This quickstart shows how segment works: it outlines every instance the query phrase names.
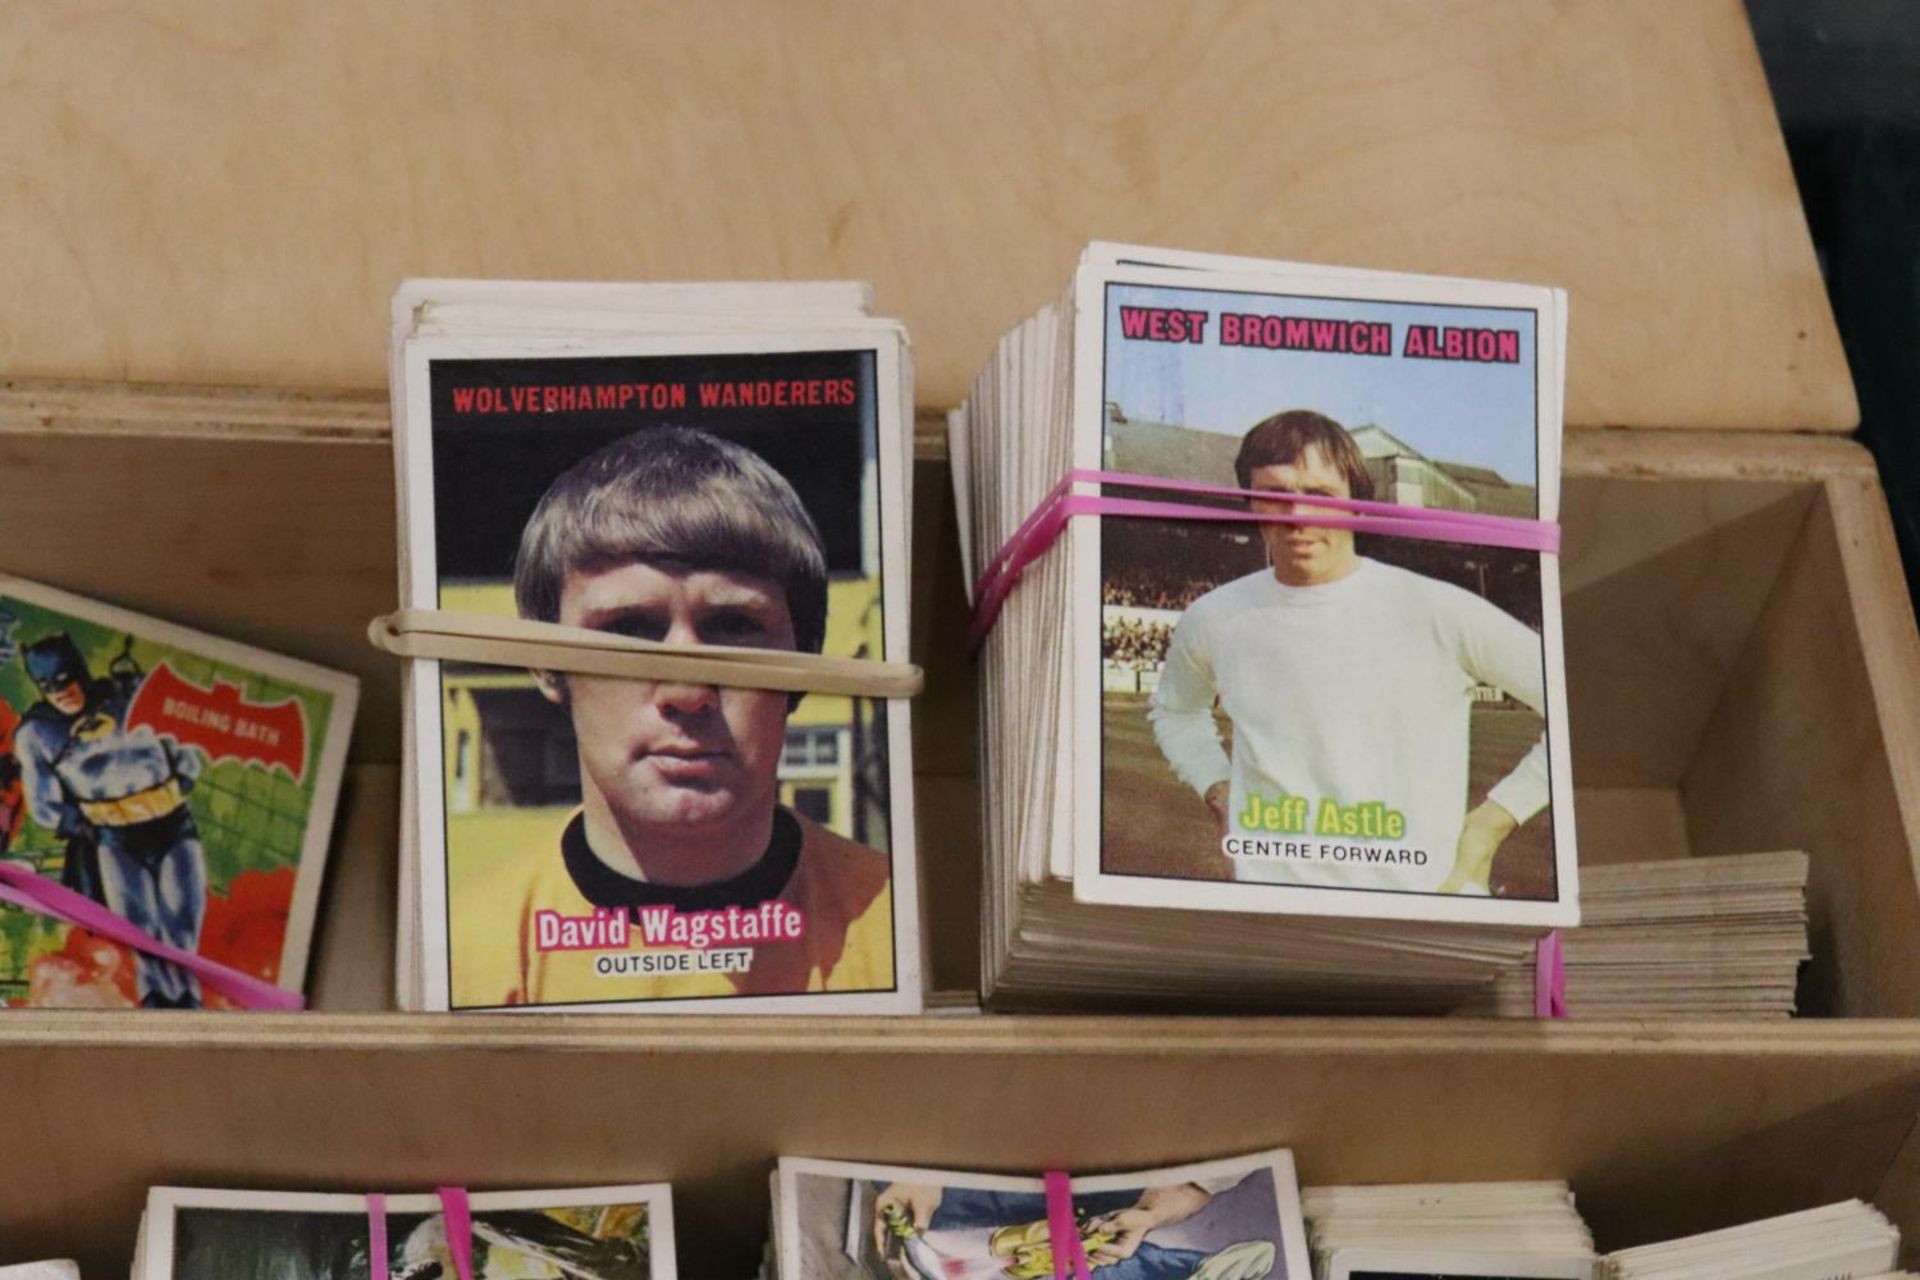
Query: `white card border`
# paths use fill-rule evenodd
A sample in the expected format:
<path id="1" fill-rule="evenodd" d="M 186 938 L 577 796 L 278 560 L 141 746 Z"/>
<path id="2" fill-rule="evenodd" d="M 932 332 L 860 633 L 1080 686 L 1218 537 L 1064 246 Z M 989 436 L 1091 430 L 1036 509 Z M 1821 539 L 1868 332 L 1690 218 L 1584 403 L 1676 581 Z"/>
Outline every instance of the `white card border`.
<path id="1" fill-rule="evenodd" d="M 800 992 L 776 996 L 692 998 L 452 1009 L 446 918 L 446 859 L 440 711 L 441 685 L 437 661 L 420 659 L 414 669 L 407 719 L 415 736 L 414 760 L 403 764 L 414 782 L 414 837 L 420 985 L 425 1009 L 461 1013 L 651 1013 L 916 1014 L 923 1004 L 910 699 L 887 699 L 894 990 L 874 992 Z M 437 609 L 430 364 L 447 359 L 528 359 L 871 352 L 875 358 L 876 457 L 882 493 L 907 494 L 908 449 L 899 444 L 912 427 L 902 416 L 902 397 L 887 394 L 906 376 L 906 340 L 896 324 L 853 317 L 848 324 L 784 332 L 563 336 L 408 337 L 396 344 L 404 372 L 405 412 L 396 415 L 403 601 L 409 607 Z M 904 660 L 908 650 L 910 516 L 898 503 L 881 502 L 882 590 L 886 601 L 884 639 L 889 659 Z"/>

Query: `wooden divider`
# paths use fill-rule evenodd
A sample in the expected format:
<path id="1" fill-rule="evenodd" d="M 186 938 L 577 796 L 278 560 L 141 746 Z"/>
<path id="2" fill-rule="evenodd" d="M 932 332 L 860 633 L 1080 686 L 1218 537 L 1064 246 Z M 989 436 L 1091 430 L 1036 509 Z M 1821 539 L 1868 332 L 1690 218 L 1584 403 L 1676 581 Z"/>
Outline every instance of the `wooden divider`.
<path id="1" fill-rule="evenodd" d="M 1719 434 L 1574 431 L 1566 442 L 1566 628 L 1581 854 L 1589 862 L 1797 847 L 1812 853 L 1817 960 L 1805 986 L 1809 1010 L 1855 1016 L 1920 1015 L 1920 900 L 1914 854 L 1920 819 L 1920 647 L 1871 458 L 1855 444 L 1813 437 L 1756 437 L 1733 457 Z M 390 1007 L 399 664 L 366 644 L 364 623 L 396 601 L 391 448 L 380 401 L 362 394 L 17 383 L 0 395 L 0 563 L 26 565 L 56 584 L 358 673 L 365 685 L 349 790 L 315 965 L 322 1009 Z M 930 978 L 936 990 L 971 989 L 978 973 L 977 727 L 951 496 L 936 419 L 923 419 L 918 437 L 914 655 L 929 671 L 915 730 Z M 82 497 L 96 519 L 71 519 Z"/>
<path id="2" fill-rule="evenodd" d="M 8 1256 L 79 1255 L 88 1276 L 113 1275 L 125 1262 L 148 1184 L 395 1190 L 457 1181 L 476 1186 L 582 1185 L 672 1177 L 685 1276 L 748 1276 L 765 1235 L 767 1172 L 779 1152 L 1015 1170 L 1065 1165 L 1087 1172 L 1290 1144 L 1306 1182 L 1569 1177 L 1604 1246 L 1621 1246 L 1881 1189 L 1920 1106 L 1920 1048 L 1912 1025 L 1847 1024 L 1813 1048 L 1805 1031 L 1721 1024 L 1710 1043 L 1649 1028 L 1511 1027 L 1493 1034 L 1475 1024 L 1188 1019 L 931 1019 L 824 1025 L 812 1020 L 542 1018 L 538 1033 L 522 1019 L 247 1019 L 213 1016 L 141 1019 L 141 1035 L 93 1035 L 83 1014 L 33 1020 L 38 1034 L 0 1039 L 0 1075 L 28 1105 L 10 1113 L 0 1177 L 0 1239 Z M 1912 1209 L 1895 1187 L 1889 1204 Z"/>
<path id="3" fill-rule="evenodd" d="M 879 309 L 910 324 L 923 405 L 955 404 L 1000 332 L 1060 290 L 1084 241 L 1096 237 L 1315 261 L 1560 284 L 1573 293 L 1568 418 L 1576 425 L 1846 431 L 1858 410 L 1740 0 L 1588 0 L 1544 6 L 1489 0 L 1193 0 L 978 0 L 968 3 L 569 0 L 528 6 L 507 0 L 154 0 L 105 6 L 12 2 L 0 7 L 0 175 L 0 375 L 373 388 L 385 385 L 386 300 L 404 275 L 636 280 L 854 278 L 874 281 Z"/>

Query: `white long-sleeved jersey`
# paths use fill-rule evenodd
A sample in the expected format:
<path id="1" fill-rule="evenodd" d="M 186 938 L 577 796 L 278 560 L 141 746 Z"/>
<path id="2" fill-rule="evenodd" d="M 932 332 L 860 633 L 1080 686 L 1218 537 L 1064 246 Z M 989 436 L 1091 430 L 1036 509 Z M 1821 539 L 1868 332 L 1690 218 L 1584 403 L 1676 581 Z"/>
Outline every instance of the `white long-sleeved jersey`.
<path id="1" fill-rule="evenodd" d="M 1363 557 L 1354 573 L 1330 584 L 1288 587 L 1266 570 L 1229 582 L 1197 600 L 1178 621 L 1149 715 L 1159 747 L 1180 778 L 1200 792 L 1230 778 L 1232 833 L 1263 837 L 1267 849 L 1300 846 L 1287 854 L 1234 857 L 1239 880 L 1432 892 L 1452 870 L 1468 797 L 1469 712 L 1474 685 L 1491 684 L 1544 714 L 1544 655 L 1539 635 L 1475 593 Z M 1547 805 L 1550 791 L 1545 735 L 1488 795 L 1522 822 Z M 1328 802 L 1348 810 L 1372 802 L 1403 816 L 1402 837 L 1360 839 L 1319 829 Z M 1303 797 L 1304 830 L 1297 835 L 1245 822 L 1251 798 L 1276 804 L 1288 797 Z M 1212 712 L 1216 697 L 1233 725 L 1232 759 L 1221 745 Z"/>

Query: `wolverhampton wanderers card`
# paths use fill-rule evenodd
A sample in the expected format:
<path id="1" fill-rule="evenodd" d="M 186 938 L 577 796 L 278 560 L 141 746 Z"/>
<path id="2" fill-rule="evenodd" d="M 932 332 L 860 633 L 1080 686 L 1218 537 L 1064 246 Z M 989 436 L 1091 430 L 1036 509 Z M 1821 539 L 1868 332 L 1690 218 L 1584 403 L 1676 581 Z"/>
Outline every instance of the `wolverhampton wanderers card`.
<path id="1" fill-rule="evenodd" d="M 671 286 L 465 286 L 437 282 L 403 289 L 395 365 L 405 605 L 501 619 L 527 619 L 688 646 L 722 645 L 904 662 L 907 641 L 908 357 L 901 326 L 851 308 L 851 286 Z M 403 1005 L 433 1009 L 498 1009 L 910 1012 L 921 1004 L 908 709 L 906 700 L 617 678 L 415 659 L 409 675 L 408 762 L 416 798 L 407 835 L 412 957 L 403 956 Z"/>
<path id="2" fill-rule="evenodd" d="M 0 576 L 0 856 L 87 896 L 157 940 L 291 991 L 301 990 L 358 688 L 351 677 L 10 577 Z M 0 905 L 0 1005 L 76 1007 L 223 1007 L 225 999 L 178 966 L 20 907 Z"/>
<path id="3" fill-rule="evenodd" d="M 1550 288 L 1321 269 L 1183 254 L 1132 257 L 1093 250 L 1076 279 L 1072 415 L 1074 464 L 1101 471 L 1105 496 L 1180 504 L 1194 517 L 1080 519 L 1069 529 L 1071 762 L 1078 794 L 1072 874 L 1075 899 L 1098 903 L 1521 925 L 1571 925 L 1578 915 L 1555 531 L 1558 507 L 1564 297 Z M 1438 539 L 1403 535 L 1415 523 L 1444 531 Z"/>

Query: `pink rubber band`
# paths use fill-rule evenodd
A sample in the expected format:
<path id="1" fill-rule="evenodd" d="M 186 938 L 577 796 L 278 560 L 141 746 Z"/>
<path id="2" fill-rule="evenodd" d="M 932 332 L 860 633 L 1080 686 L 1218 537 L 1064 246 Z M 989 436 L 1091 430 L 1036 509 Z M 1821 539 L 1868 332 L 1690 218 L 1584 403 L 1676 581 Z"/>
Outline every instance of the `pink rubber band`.
<path id="1" fill-rule="evenodd" d="M 1088 515 L 1269 524 L 1313 525 L 1416 539 L 1559 553 L 1560 526 L 1548 521 L 1402 506 L 1378 501 L 1242 489 L 1126 473 L 1075 468 L 1061 479 L 988 563 L 977 582 L 971 642 L 976 652 L 992 629 L 1005 599 L 1027 568 L 1050 550 L 1071 518 Z M 1301 504 L 1355 513 L 1343 516 L 1266 512 L 1072 493 L 1073 484 L 1118 484 L 1180 493 L 1271 501 L 1297 499 Z"/>
<path id="2" fill-rule="evenodd" d="M 378 1194 L 368 1194 L 365 1198 L 368 1215 L 370 1280 L 390 1280 L 385 1196 Z"/>
<path id="3" fill-rule="evenodd" d="M 467 1194 L 462 1188 L 442 1187 L 437 1189 L 443 1212 L 443 1229 L 448 1251 L 460 1280 L 472 1280 L 472 1229 L 470 1205 Z M 387 1207 L 385 1195 L 375 1193 L 365 1196 L 369 1223 L 369 1252 L 370 1280 L 390 1280 L 388 1257 Z"/>
<path id="4" fill-rule="evenodd" d="M 1566 979 L 1562 932 L 1556 929 L 1541 937 L 1536 944 L 1535 973 L 1535 1017 L 1542 1019 L 1566 1019 L 1569 1015 L 1566 994 Z"/>
<path id="5" fill-rule="evenodd" d="M 67 923 L 171 963 L 193 973 L 205 986 L 244 1008 L 294 1012 L 305 1007 L 305 995 L 284 989 L 196 953 L 187 952 L 150 936 L 127 920 L 89 898 L 23 867 L 0 862 L 0 901 Z"/>
<path id="6" fill-rule="evenodd" d="M 472 1245 L 472 1226 L 469 1200 L 465 1190 L 454 1187 L 441 1187 L 436 1190 L 442 1202 L 446 1240 L 459 1280 L 473 1280 Z"/>
<path id="7" fill-rule="evenodd" d="M 1090 1266 L 1083 1247 L 1073 1208 L 1070 1177 L 1065 1171 L 1048 1171 L 1044 1176 L 1049 1235 L 1055 1280 L 1066 1280 L 1067 1266 L 1071 1263 L 1074 1280 L 1090 1280 Z"/>

